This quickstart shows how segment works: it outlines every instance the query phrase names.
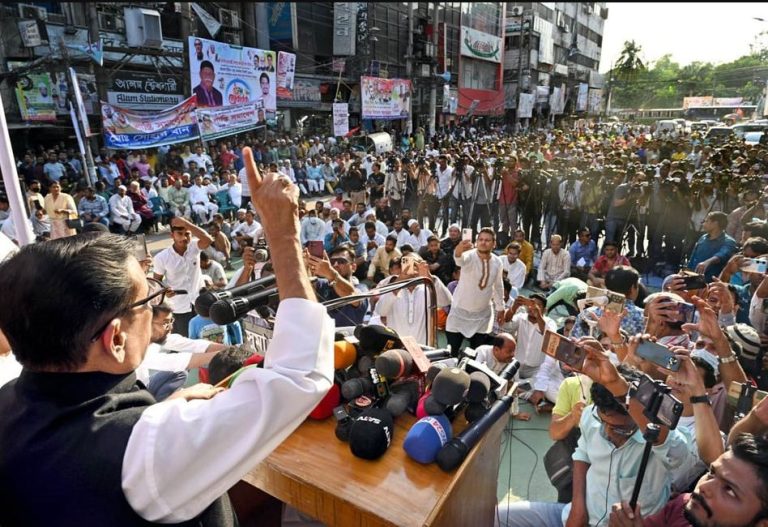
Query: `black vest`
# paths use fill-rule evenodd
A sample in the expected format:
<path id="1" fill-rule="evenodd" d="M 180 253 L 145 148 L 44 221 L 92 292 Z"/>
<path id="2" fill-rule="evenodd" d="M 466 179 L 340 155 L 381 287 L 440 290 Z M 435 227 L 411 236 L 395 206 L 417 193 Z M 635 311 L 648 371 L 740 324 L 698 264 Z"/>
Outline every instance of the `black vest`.
<path id="1" fill-rule="evenodd" d="M 112 375 L 104 373 L 37 373 L 24 370 L 19 378 L 0 389 L 0 523 L 1 527 L 22 526 L 29 527 L 54 525 L 61 527 L 109 526 L 114 527 L 156 525 L 142 519 L 129 505 L 122 490 L 121 477 L 123 458 L 132 429 L 145 408 L 156 403 L 151 394 L 137 385 L 135 375 Z M 180 525 L 189 526 L 231 526 L 237 524 L 226 493 L 208 507 L 200 516 Z"/>

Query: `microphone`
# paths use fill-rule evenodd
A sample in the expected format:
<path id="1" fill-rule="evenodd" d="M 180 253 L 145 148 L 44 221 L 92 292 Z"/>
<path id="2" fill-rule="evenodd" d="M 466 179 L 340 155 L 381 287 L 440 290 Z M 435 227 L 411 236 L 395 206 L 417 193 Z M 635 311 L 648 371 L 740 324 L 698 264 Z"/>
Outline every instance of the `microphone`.
<path id="1" fill-rule="evenodd" d="M 393 349 L 382 352 L 375 359 L 375 368 L 379 374 L 388 379 L 395 379 L 409 375 L 413 367 L 413 360 L 411 356 L 407 351 L 400 349 Z"/>
<path id="2" fill-rule="evenodd" d="M 491 382 L 488 376 L 484 373 L 480 371 L 475 371 L 470 374 L 470 385 L 466 395 L 467 401 L 471 403 L 482 403 L 486 398 L 490 390 Z"/>
<path id="3" fill-rule="evenodd" d="M 512 359 L 501 371 L 498 376 L 507 381 L 513 378 L 517 373 L 521 366 L 520 362 L 516 359 Z"/>
<path id="4" fill-rule="evenodd" d="M 451 357 L 450 350 L 444 348 L 442 349 L 438 349 L 424 350 L 424 355 L 430 362 L 434 362 L 450 358 Z"/>
<path id="5" fill-rule="evenodd" d="M 253 294 L 220 300 L 216 301 L 210 308 L 210 318 L 215 324 L 222 325 L 227 325 L 233 323 L 250 311 L 261 305 L 266 304 L 270 297 L 278 293 L 277 287 L 273 287 Z"/>
<path id="6" fill-rule="evenodd" d="M 276 278 L 273 274 L 254 281 L 249 282 L 243 285 L 220 291 L 212 291 L 210 292 L 215 299 L 214 301 L 223 300 L 244 296 L 251 295 L 266 288 L 274 285 Z"/>
<path id="7" fill-rule="evenodd" d="M 514 397 L 511 395 L 507 395 L 493 403 L 489 410 L 481 417 L 468 426 L 462 433 L 455 437 L 442 448 L 437 456 L 437 462 L 441 469 L 447 472 L 452 470 L 459 466 L 467 456 L 469 452 L 479 441 L 484 435 L 502 416 L 506 415 L 512 404 Z"/>

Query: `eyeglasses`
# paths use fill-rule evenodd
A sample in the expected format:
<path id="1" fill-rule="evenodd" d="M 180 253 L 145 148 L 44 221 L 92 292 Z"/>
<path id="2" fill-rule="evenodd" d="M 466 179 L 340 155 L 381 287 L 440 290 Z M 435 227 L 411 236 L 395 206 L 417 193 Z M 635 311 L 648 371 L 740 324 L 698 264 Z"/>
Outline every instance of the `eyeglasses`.
<path id="1" fill-rule="evenodd" d="M 174 290 L 160 281 L 153 278 L 147 278 L 148 288 L 148 296 L 128 306 L 125 311 L 129 311 L 141 306 L 146 305 L 152 307 L 162 304 L 167 293 L 172 291 L 176 294 L 187 294 L 187 290 Z M 115 315 L 112 315 L 104 325 L 100 327 L 91 340 L 92 342 L 96 341 L 101 333 L 105 330 L 109 323 Z"/>
<path id="2" fill-rule="evenodd" d="M 599 415 L 597 409 L 593 407 L 592 414 L 595 419 L 618 435 L 625 437 L 631 436 L 636 432 L 638 428 L 636 424 L 628 426 L 620 426 L 614 425 L 603 420 Z"/>
<path id="3" fill-rule="evenodd" d="M 173 317 L 171 317 L 162 322 L 162 326 L 167 329 L 168 328 L 172 327 L 175 322 L 175 318 Z"/>

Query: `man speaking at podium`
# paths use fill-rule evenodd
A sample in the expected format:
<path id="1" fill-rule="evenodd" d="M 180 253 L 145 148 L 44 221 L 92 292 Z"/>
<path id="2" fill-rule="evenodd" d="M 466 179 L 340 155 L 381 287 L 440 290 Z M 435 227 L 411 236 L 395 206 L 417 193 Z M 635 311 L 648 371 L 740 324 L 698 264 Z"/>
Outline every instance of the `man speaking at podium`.
<path id="1" fill-rule="evenodd" d="M 152 305 L 162 302 L 167 290 L 160 285 L 150 287 L 128 240 L 108 234 L 86 234 L 28 246 L 0 266 L 0 286 L 6 307 L 0 311 L 0 326 L 23 369 L 19 378 L 0 389 L 0 526 L 135 526 L 153 523 L 205 526 L 233 526 L 237 522 L 225 492 L 292 433 L 332 386 L 334 323 L 316 299 L 304 266 L 299 241 L 298 188 L 280 174 L 258 174 L 250 148 L 244 151 L 252 197 L 269 240 L 281 302 L 264 368 L 246 370 L 227 391 L 200 384 L 158 404 L 136 379 L 134 371 L 142 361 L 151 336 Z"/>

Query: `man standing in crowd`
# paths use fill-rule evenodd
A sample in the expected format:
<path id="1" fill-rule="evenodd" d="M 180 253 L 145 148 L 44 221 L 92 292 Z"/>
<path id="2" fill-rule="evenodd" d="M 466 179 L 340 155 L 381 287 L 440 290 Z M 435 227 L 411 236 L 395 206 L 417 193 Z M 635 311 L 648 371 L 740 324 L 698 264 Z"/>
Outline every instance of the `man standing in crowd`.
<path id="1" fill-rule="evenodd" d="M 464 339 L 468 339 L 472 348 L 485 344 L 492 329 L 495 318 L 500 325 L 503 321 L 504 312 L 502 266 L 501 259 L 492 253 L 495 243 L 495 234 L 491 228 L 485 228 L 478 232 L 476 249 L 470 240 L 461 241 L 456 247 L 454 254 L 455 264 L 461 267 L 461 274 L 458 285 L 453 293 L 453 300 L 446 324 L 446 336 L 452 353 L 455 357 L 460 350 Z"/>
<path id="2" fill-rule="evenodd" d="M 706 281 L 711 281 L 712 277 L 719 275 L 729 260 L 737 251 L 737 242 L 724 231 L 727 224 L 727 215 L 719 210 L 708 214 L 702 224 L 705 233 L 699 239 L 694 247 L 687 268 L 705 276 Z"/>
<path id="3" fill-rule="evenodd" d="M 194 316 L 193 305 L 203 285 L 200 257 L 201 251 L 207 249 L 214 241 L 207 232 L 183 218 L 175 217 L 171 222 L 171 235 L 173 242 L 171 246 L 163 250 L 154 257 L 154 279 L 159 280 L 165 279 L 169 288 L 175 290 L 182 290 L 186 293 L 168 294 L 169 300 L 174 312 L 174 332 L 187 337 L 189 320 Z M 192 235 L 197 239 L 193 244 Z"/>
<path id="4" fill-rule="evenodd" d="M 81 235 L 29 246 L 1 266 L 0 288 L 13 305 L 26 305 L 24 310 L 1 310 L 0 326 L 24 369 L 20 377 L 0 390 L 0 440 L 4 446 L 0 455 L 0 522 L 4 525 L 135 525 L 151 523 L 236 526 L 237 522 L 226 492 L 297 428 L 333 384 L 333 325 L 314 297 L 298 244 L 297 190 L 280 177 L 258 174 L 249 149 L 244 150 L 256 204 L 270 240 L 281 303 L 264 367 L 243 372 L 228 391 L 202 385 L 176 394 L 174 399 L 158 405 L 150 394 L 136 385 L 135 369 L 141 362 L 151 338 L 152 305 L 161 303 L 167 289 L 151 290 L 128 242 L 109 235 Z M 47 320 L 46 331 L 28 327 L 28 319 Z M 259 419 L 231 419 L 246 408 Z M 201 462 L 215 452 L 216 462 Z"/>

